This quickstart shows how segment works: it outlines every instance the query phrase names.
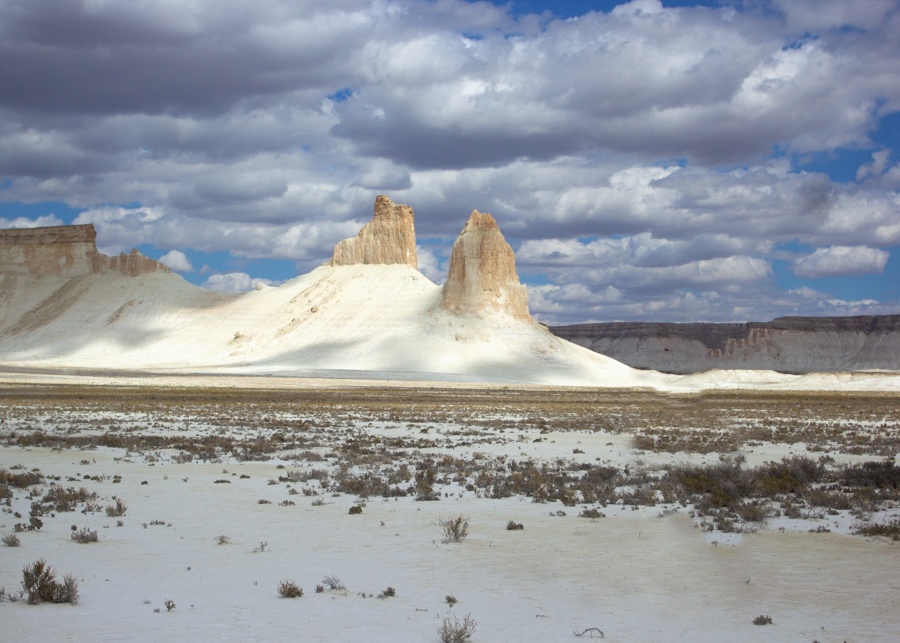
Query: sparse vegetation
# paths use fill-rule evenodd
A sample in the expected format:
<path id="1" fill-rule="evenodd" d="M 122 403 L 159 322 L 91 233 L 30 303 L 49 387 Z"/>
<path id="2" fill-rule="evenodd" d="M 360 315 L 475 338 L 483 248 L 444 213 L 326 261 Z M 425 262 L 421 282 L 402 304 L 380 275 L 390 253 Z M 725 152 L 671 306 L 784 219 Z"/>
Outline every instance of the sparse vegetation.
<path id="1" fill-rule="evenodd" d="M 29 604 L 39 604 L 44 602 L 55 603 L 70 603 L 74 605 L 78 603 L 79 597 L 77 582 L 71 575 L 66 575 L 61 583 L 56 580 L 55 571 L 42 558 L 23 568 L 22 590 Z"/>
<path id="2" fill-rule="evenodd" d="M 442 643 L 463 643 L 471 639 L 476 628 L 477 623 L 468 613 L 461 622 L 455 615 L 444 617 L 440 626 L 437 631 Z"/>
<path id="3" fill-rule="evenodd" d="M 83 544 L 98 542 L 98 531 L 84 527 L 79 530 L 74 525 L 70 535 L 70 536 L 73 541 Z"/>
<path id="4" fill-rule="evenodd" d="M 278 591 L 279 595 L 285 598 L 297 598 L 303 596 L 303 591 L 293 580 L 282 580 L 278 586 Z"/>
<path id="5" fill-rule="evenodd" d="M 397 594 L 394 588 L 389 586 L 377 596 L 382 599 L 393 597 Z"/>
<path id="6" fill-rule="evenodd" d="M 175 609 L 176 605 L 173 599 L 167 599 L 164 601 L 164 605 L 169 612 Z"/>
<path id="7" fill-rule="evenodd" d="M 518 523 L 513 520 L 508 521 L 506 526 L 506 530 L 510 531 L 519 530 L 523 530 L 525 526 L 521 523 Z"/>
<path id="8" fill-rule="evenodd" d="M 115 502 L 111 505 L 107 505 L 105 509 L 106 515 L 109 517 L 119 517 L 124 516 L 127 510 L 127 507 L 121 498 L 114 498 Z"/>
<path id="9" fill-rule="evenodd" d="M 323 579 L 322 584 L 323 586 L 330 590 L 341 590 L 345 589 L 345 586 L 341 580 L 336 576 L 327 576 Z"/>
<path id="10" fill-rule="evenodd" d="M 469 519 L 462 515 L 440 521 L 444 537 L 443 542 L 448 543 L 454 543 L 459 542 L 468 536 L 469 528 Z"/>
<path id="11" fill-rule="evenodd" d="M 18 536 L 14 533 L 10 533 L 3 536 L 2 539 L 3 544 L 10 547 L 15 547 L 20 546 L 21 542 Z"/>
<path id="12" fill-rule="evenodd" d="M 900 540 L 900 516 L 896 516 L 889 520 L 880 522 L 857 523 L 852 530 L 854 534 L 870 537 L 876 537 L 889 538 L 894 541 Z"/>
<path id="13" fill-rule="evenodd" d="M 766 625 L 770 625 L 774 623 L 771 617 L 767 615 L 759 615 L 752 620 L 753 624 L 759 626 Z"/>

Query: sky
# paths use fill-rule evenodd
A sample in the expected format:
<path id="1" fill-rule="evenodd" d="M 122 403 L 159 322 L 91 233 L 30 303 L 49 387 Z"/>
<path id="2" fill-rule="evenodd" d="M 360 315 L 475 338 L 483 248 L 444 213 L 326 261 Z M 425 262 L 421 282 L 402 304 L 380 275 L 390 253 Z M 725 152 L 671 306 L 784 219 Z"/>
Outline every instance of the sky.
<path id="1" fill-rule="evenodd" d="M 224 291 L 246 290 L 261 282 L 276 285 L 326 262 L 336 241 L 356 235 L 380 193 L 414 208 L 421 271 L 436 283 L 443 283 L 453 242 L 473 209 L 493 214 L 514 251 L 534 317 L 550 325 L 598 321 L 763 321 L 786 315 L 900 314 L 900 0 L 543 1 L 391 0 L 0 0 L 0 228 L 94 223 L 100 250 L 109 254 L 139 249 L 198 285 Z"/>

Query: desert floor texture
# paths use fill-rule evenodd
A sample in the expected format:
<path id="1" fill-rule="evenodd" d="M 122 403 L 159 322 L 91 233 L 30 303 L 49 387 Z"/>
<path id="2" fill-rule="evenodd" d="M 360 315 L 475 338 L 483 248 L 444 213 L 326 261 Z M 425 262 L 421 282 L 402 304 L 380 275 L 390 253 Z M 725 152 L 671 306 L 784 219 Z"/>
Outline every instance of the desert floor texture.
<path id="1" fill-rule="evenodd" d="M 896 393 L 771 391 L 713 391 L 675 394 L 633 389 L 547 388 L 248 378 L 75 377 L 14 373 L 0 377 L 0 535 L 17 537 L 18 546 L 0 545 L 0 617 L 4 640 L 440 641 L 440 626 L 474 619 L 473 642 L 610 640 L 622 641 L 892 641 L 900 632 L 897 565 L 900 517 L 896 456 L 900 442 L 900 407 Z M 30 605 L 19 592 L 23 567 L 39 559 L 78 579 L 79 603 Z M 462 516 L 469 534 L 449 543 L 447 522 Z M 304 590 L 301 598 L 280 597 L 281 581 L 293 581 Z M 77 543 L 72 534 L 93 532 L 97 542 Z M 753 624 L 762 615 L 772 624 Z"/>

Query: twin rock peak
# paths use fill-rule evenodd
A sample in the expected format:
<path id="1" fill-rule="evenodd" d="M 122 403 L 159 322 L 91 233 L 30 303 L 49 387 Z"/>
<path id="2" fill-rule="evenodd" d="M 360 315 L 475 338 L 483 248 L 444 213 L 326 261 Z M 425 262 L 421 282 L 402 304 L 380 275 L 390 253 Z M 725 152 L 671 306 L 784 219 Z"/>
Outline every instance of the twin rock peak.
<path id="1" fill-rule="evenodd" d="M 490 214 L 473 211 L 452 248 L 447 280 L 442 289 L 441 308 L 456 315 L 500 312 L 522 319 L 529 319 L 526 288 L 520 282 L 516 272 L 514 252 L 503 236 L 494 218 Z M 407 205 L 395 204 L 386 195 L 376 197 L 373 217 L 360 231 L 357 236 L 340 242 L 335 246 L 331 266 L 343 266 L 361 264 L 402 264 L 418 269 L 413 209 Z"/>

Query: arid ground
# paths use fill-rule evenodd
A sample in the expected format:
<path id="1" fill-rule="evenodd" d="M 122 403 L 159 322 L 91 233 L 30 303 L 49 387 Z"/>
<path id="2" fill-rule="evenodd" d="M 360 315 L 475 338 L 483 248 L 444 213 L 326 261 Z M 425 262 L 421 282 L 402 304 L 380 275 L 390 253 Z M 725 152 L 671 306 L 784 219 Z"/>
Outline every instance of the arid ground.
<path id="1" fill-rule="evenodd" d="M 64 378 L 8 374 L 0 388 L 0 587 L 0 620 L 8 640 L 180 640 L 440 641 L 439 628 L 474 620 L 472 642 L 567 641 L 601 637 L 614 641 L 889 641 L 899 632 L 897 564 L 900 523 L 900 406 L 897 394 L 736 391 L 673 394 L 627 389 L 566 389 L 307 381 L 265 378 Z M 22 590 L 23 569 L 40 559 L 77 581 L 78 604 L 30 604 Z M 285 599 L 278 590 L 296 583 L 304 595 Z"/>

